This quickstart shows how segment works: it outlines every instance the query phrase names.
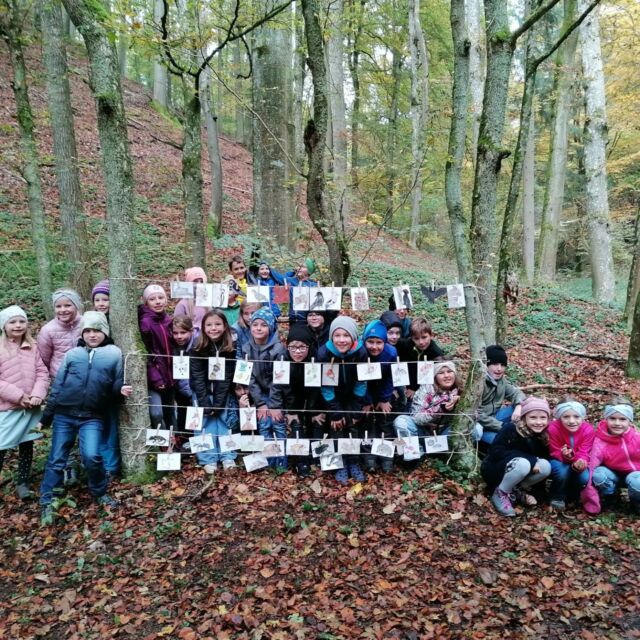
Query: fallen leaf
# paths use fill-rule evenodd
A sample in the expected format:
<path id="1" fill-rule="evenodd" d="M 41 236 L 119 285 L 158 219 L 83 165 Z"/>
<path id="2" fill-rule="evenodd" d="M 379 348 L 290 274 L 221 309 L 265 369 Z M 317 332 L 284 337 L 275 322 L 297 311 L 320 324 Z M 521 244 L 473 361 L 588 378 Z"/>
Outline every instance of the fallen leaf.
<path id="1" fill-rule="evenodd" d="M 383 508 L 383 513 L 387 514 L 391 514 L 395 512 L 396 508 L 396 506 L 394 503 L 390 503 Z"/>

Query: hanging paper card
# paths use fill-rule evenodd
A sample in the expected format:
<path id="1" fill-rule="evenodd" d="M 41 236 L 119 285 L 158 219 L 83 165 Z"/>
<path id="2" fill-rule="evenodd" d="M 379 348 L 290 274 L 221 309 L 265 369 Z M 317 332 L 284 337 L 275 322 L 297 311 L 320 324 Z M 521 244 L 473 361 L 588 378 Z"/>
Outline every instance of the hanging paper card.
<path id="1" fill-rule="evenodd" d="M 290 300 L 289 295 L 290 287 L 278 285 L 273 288 L 273 302 L 276 304 L 284 304 L 289 303 Z"/>
<path id="2" fill-rule="evenodd" d="M 162 471 L 175 471 L 180 470 L 181 466 L 181 453 L 161 453 L 157 455 L 157 470 Z"/>
<path id="3" fill-rule="evenodd" d="M 209 434 L 203 434 L 201 435 L 195 436 L 188 439 L 189 440 L 190 450 L 193 453 L 197 453 L 212 450 L 214 447 L 213 435 Z"/>
<path id="4" fill-rule="evenodd" d="M 331 363 L 329 364 L 323 364 L 322 367 L 321 386 L 337 386 L 339 382 L 339 365 Z"/>
<path id="5" fill-rule="evenodd" d="M 342 293 L 342 289 L 339 287 L 327 287 L 320 289 L 323 293 L 324 299 L 324 310 L 333 310 L 338 311 L 341 309 Z"/>
<path id="6" fill-rule="evenodd" d="M 393 458 L 395 449 L 395 447 L 392 441 L 378 438 L 374 438 L 372 441 L 371 453 L 378 456 L 390 458 Z"/>
<path id="7" fill-rule="evenodd" d="M 321 311 L 325 309 L 325 298 L 324 293 L 325 289 L 321 288 L 317 288 L 309 293 L 309 311 Z"/>
<path id="8" fill-rule="evenodd" d="M 382 378 L 381 367 L 380 362 L 369 362 L 365 363 L 359 363 L 356 365 L 357 371 L 357 376 L 359 381 L 376 380 Z"/>
<path id="9" fill-rule="evenodd" d="M 397 309 L 411 309 L 413 306 L 410 288 L 408 285 L 399 285 L 401 286 L 394 287 L 393 290 L 395 304 Z"/>
<path id="10" fill-rule="evenodd" d="M 262 452 L 264 445 L 264 437 L 256 435 L 241 435 L 240 437 L 241 451 L 246 452 Z"/>
<path id="11" fill-rule="evenodd" d="M 290 361 L 278 360 L 273 363 L 273 383 L 281 385 L 289 385 L 290 381 Z"/>
<path id="12" fill-rule="evenodd" d="M 146 446 L 164 447 L 168 447 L 170 443 L 171 432 L 170 430 L 154 429 L 146 429 L 146 438 L 145 442 Z"/>
<path id="13" fill-rule="evenodd" d="M 337 441 L 337 453 L 344 455 L 359 455 L 360 451 L 361 439 L 357 438 L 339 438 Z"/>
<path id="14" fill-rule="evenodd" d="M 425 437 L 425 449 L 426 453 L 437 453 L 444 452 L 448 451 L 448 440 L 447 436 L 435 436 L 431 437 Z"/>
<path id="15" fill-rule="evenodd" d="M 225 358 L 216 356 L 208 358 L 208 379 L 211 381 L 225 381 L 226 362 Z"/>
<path id="16" fill-rule="evenodd" d="M 268 458 L 273 457 L 283 457 L 285 454 L 285 445 L 286 441 L 284 440 L 265 440 L 264 445 L 262 452 L 264 456 Z"/>
<path id="17" fill-rule="evenodd" d="M 309 311 L 309 306 L 310 296 L 309 291 L 310 291 L 309 287 L 293 287 L 293 307 L 294 311 Z"/>
<path id="18" fill-rule="evenodd" d="M 322 456 L 335 453 L 334 440 L 325 439 L 318 441 L 313 441 L 311 445 L 312 458 L 318 458 Z"/>
<path id="19" fill-rule="evenodd" d="M 212 306 L 218 308 L 227 308 L 228 306 L 229 289 L 228 284 L 224 283 L 215 283 L 211 285 L 212 287 L 212 292 L 213 302 Z"/>
<path id="20" fill-rule="evenodd" d="M 393 386 L 396 387 L 407 386 L 410 382 L 407 364 L 403 362 L 391 363 L 391 369 Z"/>
<path id="21" fill-rule="evenodd" d="M 270 302 L 269 295 L 269 286 L 247 286 L 247 302 L 261 304 Z"/>
<path id="22" fill-rule="evenodd" d="M 240 416 L 240 427 L 241 431 L 253 431 L 257 430 L 257 422 L 256 407 L 248 407 L 246 408 L 242 408 L 239 410 Z"/>
<path id="23" fill-rule="evenodd" d="M 268 466 L 268 461 L 262 454 L 258 453 L 253 453 L 255 454 L 248 455 L 243 458 L 244 465 L 247 472 L 252 472 Z"/>
<path id="24" fill-rule="evenodd" d="M 321 367 L 320 363 L 310 362 L 312 363 L 305 363 L 304 370 L 304 387 L 321 387 Z"/>
<path id="25" fill-rule="evenodd" d="M 212 285 L 204 283 L 195 283 L 195 305 L 201 307 L 213 307 L 213 290 Z"/>
<path id="26" fill-rule="evenodd" d="M 350 290 L 351 301 L 352 305 L 352 309 L 356 311 L 365 311 L 369 309 L 369 303 L 368 292 L 367 288 L 359 287 L 355 287 Z"/>
<path id="27" fill-rule="evenodd" d="M 203 426 L 204 413 L 204 409 L 199 407 L 186 407 L 185 430 L 196 431 L 202 430 Z"/>
<path id="28" fill-rule="evenodd" d="M 194 286 L 192 282 L 187 282 L 171 281 L 171 298 L 181 298 L 194 299 Z"/>
<path id="29" fill-rule="evenodd" d="M 248 386 L 251 380 L 251 375 L 253 367 L 253 362 L 246 360 L 237 360 L 233 380 L 234 383 L 243 385 Z"/>
<path id="30" fill-rule="evenodd" d="M 448 285 L 447 288 L 448 304 L 449 308 L 462 308 L 466 306 L 465 301 L 464 288 L 462 284 L 456 284 L 452 285 Z"/>
<path id="31" fill-rule="evenodd" d="M 417 363 L 417 383 L 420 385 L 430 384 L 430 385 L 434 384 L 434 363 L 430 361 L 422 360 Z"/>
<path id="32" fill-rule="evenodd" d="M 308 456 L 310 449 L 310 439 L 299 439 L 289 438 L 286 442 L 286 454 L 289 456 Z"/>
<path id="33" fill-rule="evenodd" d="M 235 434 L 229 433 L 228 435 L 224 435 L 218 436 L 220 450 L 222 453 L 234 451 L 241 449 L 241 437 L 239 434 Z"/>
<path id="34" fill-rule="evenodd" d="M 402 437 L 403 459 L 407 461 L 419 459 L 421 455 L 420 450 L 419 437 L 415 436 L 408 436 L 406 437 Z"/>
<path id="35" fill-rule="evenodd" d="M 178 356 L 173 356 L 172 360 L 173 370 L 173 376 L 174 380 L 188 380 L 190 373 L 190 360 L 188 356 L 182 354 Z"/>
<path id="36" fill-rule="evenodd" d="M 324 455 L 319 457 L 320 463 L 320 467 L 322 471 L 331 471 L 338 470 L 344 468 L 344 464 L 343 460 L 342 455 L 336 454 L 331 454 L 329 455 Z"/>

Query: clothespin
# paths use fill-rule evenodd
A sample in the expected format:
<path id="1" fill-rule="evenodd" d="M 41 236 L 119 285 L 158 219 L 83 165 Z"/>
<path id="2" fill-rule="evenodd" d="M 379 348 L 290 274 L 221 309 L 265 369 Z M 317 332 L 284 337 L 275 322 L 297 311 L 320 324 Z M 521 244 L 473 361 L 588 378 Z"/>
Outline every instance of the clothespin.
<path id="1" fill-rule="evenodd" d="M 435 289 L 435 280 L 432 280 L 431 283 L 431 290 L 434 291 Z"/>
<path id="2" fill-rule="evenodd" d="M 357 287 L 360 288 L 361 288 L 360 282 L 358 279 L 357 283 Z"/>

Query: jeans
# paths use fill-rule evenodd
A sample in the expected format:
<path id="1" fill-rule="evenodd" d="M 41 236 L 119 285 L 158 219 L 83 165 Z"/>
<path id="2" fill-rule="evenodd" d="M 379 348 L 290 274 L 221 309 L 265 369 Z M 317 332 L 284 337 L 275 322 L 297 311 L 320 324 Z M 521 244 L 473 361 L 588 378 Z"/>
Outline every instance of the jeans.
<path id="1" fill-rule="evenodd" d="M 157 390 L 149 389 L 149 410 L 151 423 L 151 427 L 155 429 L 160 425 L 162 429 L 169 429 L 172 424 L 175 430 L 176 423 L 174 401 L 175 401 L 174 388 L 159 391 Z"/>
<path id="2" fill-rule="evenodd" d="M 274 439 L 283 440 L 287 438 L 287 424 L 285 418 L 281 421 L 276 421 L 268 416 L 259 420 L 258 421 L 258 433 L 265 438 L 265 441 Z M 281 457 L 272 457 L 268 458 L 270 468 L 271 467 L 278 467 L 287 468 L 287 459 L 286 455 Z"/>
<path id="3" fill-rule="evenodd" d="M 479 422 L 474 425 L 472 436 L 475 441 L 480 441 L 488 445 L 492 444 L 497 435 L 498 431 L 486 430 Z M 501 422 L 503 426 L 510 421 L 515 407 L 511 405 L 500 407 L 495 415 L 495 419 Z"/>
<path id="4" fill-rule="evenodd" d="M 631 472 L 627 474 L 615 472 L 604 466 L 599 466 L 594 470 L 592 478 L 594 485 L 601 497 L 612 496 L 617 490 L 620 484 L 624 481 L 628 489 L 630 502 L 637 505 L 640 504 L 640 471 Z"/>
<path id="5" fill-rule="evenodd" d="M 424 440 L 421 438 L 426 435 L 425 429 L 421 426 L 417 425 L 413 418 L 407 415 L 398 415 L 393 422 L 398 438 L 416 436 L 420 437 L 420 450 L 421 454 L 424 454 Z"/>
<path id="6" fill-rule="evenodd" d="M 565 501 L 568 495 L 575 497 L 587 485 L 589 478 L 589 472 L 587 468 L 581 472 L 573 470 L 570 464 L 555 459 L 551 459 L 551 479 L 550 496 L 551 500 L 560 500 Z"/>
<path id="7" fill-rule="evenodd" d="M 219 436 L 224 436 L 228 435 L 230 430 L 227 425 L 227 413 L 228 409 L 225 409 L 221 412 L 217 412 L 215 416 L 204 416 L 204 429 L 196 435 L 209 434 L 213 435 L 213 449 L 197 453 L 196 457 L 200 465 L 214 464 L 226 460 L 235 460 L 237 456 L 237 451 L 228 451 L 223 453 L 220 451 Z"/>
<path id="8" fill-rule="evenodd" d="M 105 470 L 112 475 L 116 475 L 120 473 L 121 463 L 119 436 L 119 412 L 118 408 L 113 408 L 105 418 L 101 449 L 101 453 Z"/>
<path id="9" fill-rule="evenodd" d="M 86 472 L 89 491 L 95 499 L 105 494 L 107 486 L 107 479 L 102 457 L 100 452 L 103 438 L 103 421 L 96 418 L 78 418 L 66 415 L 55 414 L 53 422 L 52 443 L 40 490 L 40 504 L 47 505 L 52 502 L 54 490 L 63 488 L 63 474 L 69 454 L 77 438 L 79 439 L 79 447 L 81 459 Z"/>

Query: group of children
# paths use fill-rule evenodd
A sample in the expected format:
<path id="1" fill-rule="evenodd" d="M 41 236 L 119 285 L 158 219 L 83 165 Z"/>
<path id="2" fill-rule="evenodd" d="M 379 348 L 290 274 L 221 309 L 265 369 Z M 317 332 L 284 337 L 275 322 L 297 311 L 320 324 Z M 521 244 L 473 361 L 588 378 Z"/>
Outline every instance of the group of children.
<path id="1" fill-rule="evenodd" d="M 211 434 L 213 447 L 195 454 L 199 465 L 208 473 L 236 468 L 236 451 L 221 451 L 218 438 L 240 429 L 240 409 L 255 406 L 258 433 L 267 439 L 306 438 L 316 441 L 328 438 L 356 438 L 362 442 L 361 455 L 343 455 L 344 466 L 334 472 L 337 482 L 365 481 L 367 472 L 392 470 L 393 457 L 373 455 L 369 445 L 372 438 L 405 438 L 420 437 L 447 434 L 462 388 L 455 363 L 445 357 L 426 318 L 409 318 L 407 309 L 396 309 L 391 297 L 390 308 L 359 331 L 354 318 L 329 311 L 290 311 L 287 339 L 281 339 L 277 319 L 281 310 L 272 298 L 261 305 L 246 302 L 247 285 L 253 282 L 314 286 L 311 260 L 283 277 L 263 262 L 252 276 L 241 258 L 235 256 L 230 263 L 229 309 L 201 308 L 191 299 L 179 300 L 173 317 L 167 313 L 168 297 L 163 287 L 152 283 L 144 289 L 138 312 L 140 332 L 147 351 L 150 426 L 169 428 L 182 437 L 178 444 L 188 450 L 185 421 L 188 406 L 201 407 L 204 417 L 199 434 Z M 109 477 L 119 473 L 117 399 L 133 391 L 124 381 L 122 352 L 110 341 L 108 281 L 101 281 L 92 291 L 93 310 L 85 312 L 77 292 L 62 288 L 53 294 L 55 318 L 43 326 L 35 342 L 30 335 L 25 310 L 15 305 L 0 311 L 0 470 L 7 449 L 19 447 L 17 493 L 23 500 L 33 496 L 29 486 L 34 440 L 40 436 L 36 426 L 53 426 L 51 447 L 40 489 L 43 522 L 52 520 L 54 499 L 74 477 L 69 460 L 76 438 L 90 493 L 101 504 L 115 506 L 116 502 L 107 492 Z M 486 452 L 481 471 L 492 492 L 491 502 L 501 515 L 515 516 L 514 503 L 532 506 L 542 498 L 534 490 L 550 477 L 551 506 L 562 510 L 568 500 L 580 497 L 585 510 L 595 513 L 614 498 L 620 485 L 626 484 L 633 509 L 640 510 L 640 435 L 633 425 L 633 407 L 621 401 L 608 406 L 596 431 L 586 420 L 585 406 L 571 399 L 556 406 L 553 422 L 547 400 L 526 396 L 506 379 L 507 355 L 502 346 L 488 346 L 485 388 L 471 436 Z M 302 478 L 311 474 L 312 456 L 269 457 L 269 465 L 283 469 L 291 465 Z M 307 385 L 305 364 L 328 363 L 335 380 L 316 386 Z M 172 358 L 189 355 L 189 379 L 174 380 Z M 433 383 L 419 384 L 418 365 L 426 359 L 435 362 Z M 233 382 L 237 359 L 252 363 L 248 384 Z M 357 364 L 378 363 L 381 375 L 363 381 L 357 374 Z M 288 384 L 274 383 L 274 363 L 285 360 L 290 368 Z M 394 385 L 393 364 L 406 363 L 409 384 Z M 187 268 L 184 279 L 192 283 L 207 282 L 203 268 Z M 221 363 L 222 370 L 211 372 L 211 360 Z"/>

